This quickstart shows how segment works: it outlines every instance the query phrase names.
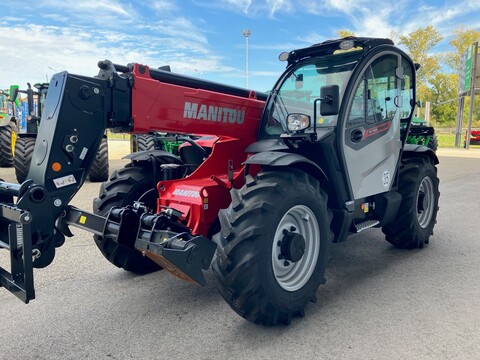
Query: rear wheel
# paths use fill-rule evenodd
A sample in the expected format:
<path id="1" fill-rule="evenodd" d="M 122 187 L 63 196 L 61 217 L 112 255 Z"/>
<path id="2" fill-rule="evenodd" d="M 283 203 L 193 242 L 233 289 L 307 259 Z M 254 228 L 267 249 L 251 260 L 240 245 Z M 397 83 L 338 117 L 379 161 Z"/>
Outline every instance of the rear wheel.
<path id="1" fill-rule="evenodd" d="M 327 206 L 327 196 L 320 188 L 318 181 L 306 174 L 292 169 L 288 172 L 266 172 L 258 174 L 256 180 L 248 176 L 246 185 L 240 190 L 232 190 L 232 202 L 229 208 L 220 212 L 221 232 L 213 237 L 218 246 L 213 268 L 219 279 L 219 291 L 232 308 L 241 316 L 252 322 L 268 325 L 280 323 L 289 324 L 293 316 L 303 316 L 305 306 L 316 299 L 316 292 L 320 284 L 324 282 L 324 276 L 329 244 L 334 239 L 330 226 L 332 216 Z"/>
<path id="2" fill-rule="evenodd" d="M 35 138 L 25 137 L 18 137 L 15 144 L 14 161 L 15 172 L 18 183 L 23 183 L 27 177 L 34 149 L 36 140 Z"/>
<path id="3" fill-rule="evenodd" d="M 94 214 L 106 215 L 112 207 L 124 207 L 128 205 L 132 205 L 135 201 L 140 199 L 148 208 L 155 212 L 156 208 L 156 194 L 153 176 L 150 164 L 147 166 L 139 166 L 132 163 L 121 169 L 114 172 L 111 177 L 110 181 L 102 183 L 100 188 L 99 197 L 94 200 L 93 205 Z M 100 236 L 93 236 L 96 244 L 104 256 L 113 264 L 118 267 L 132 272 L 141 274 L 148 273 L 161 269 L 161 267 L 147 257 L 145 257 L 137 250 L 118 244 L 112 240 L 106 239 Z"/>
<path id="4" fill-rule="evenodd" d="M 406 159 L 399 173 L 399 191 L 402 195 L 402 202 L 400 206 L 396 220 L 391 224 L 384 226 L 382 230 L 386 236 L 386 240 L 398 248 L 421 248 L 429 242 L 429 238 L 433 233 L 433 228 L 436 222 L 436 218 L 438 210 L 438 203 L 440 194 L 438 189 L 439 185 L 439 181 L 437 175 L 437 171 L 432 159 L 425 156 Z"/>
<path id="5" fill-rule="evenodd" d="M 428 148 L 429 148 L 436 152 L 438 149 L 438 139 L 436 135 L 437 134 L 433 134 L 430 138 L 428 144 Z"/>
<path id="6" fill-rule="evenodd" d="M 133 135 L 132 146 L 132 152 L 142 151 L 146 151 L 155 150 L 155 136 L 151 134 L 142 134 L 140 135 Z"/>
<path id="7" fill-rule="evenodd" d="M 102 182 L 108 180 L 109 172 L 108 146 L 108 141 L 106 137 L 102 138 L 102 139 L 99 147 L 94 161 L 89 171 L 88 177 L 91 182 Z"/>
<path id="8" fill-rule="evenodd" d="M 12 134 L 15 127 L 15 123 L 11 121 L 8 125 L 0 127 L 0 167 L 9 167 L 13 166 L 12 140 Z"/>

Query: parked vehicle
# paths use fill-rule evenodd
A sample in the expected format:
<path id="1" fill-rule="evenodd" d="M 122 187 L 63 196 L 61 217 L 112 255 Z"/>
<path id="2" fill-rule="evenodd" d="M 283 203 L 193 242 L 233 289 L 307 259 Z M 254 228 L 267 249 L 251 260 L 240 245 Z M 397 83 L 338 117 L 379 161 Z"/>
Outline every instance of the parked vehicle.
<path id="1" fill-rule="evenodd" d="M 480 143 L 480 130 L 471 130 L 470 139 L 470 145 L 479 145 Z M 464 148 L 466 148 L 468 132 L 466 132 L 464 139 Z"/>
<path id="2" fill-rule="evenodd" d="M 439 194 L 435 152 L 425 146 L 408 144 L 407 140 L 415 105 L 415 63 L 389 39 L 349 37 L 325 42 L 279 55 L 288 65 L 269 95 L 176 74 L 139 64 L 117 65 L 105 60 L 99 63 L 100 71 L 96 77 L 78 76 L 63 72 L 53 76 L 41 121 L 28 178 L 22 185 L 0 182 L 0 229 L 9 231 L 0 244 L 11 253 L 11 271 L 0 271 L 0 284 L 26 302 L 34 298 L 33 268 L 48 266 L 55 256 L 55 248 L 62 245 L 71 225 L 92 232 L 102 254 L 113 264 L 128 271 L 143 273 L 163 269 L 184 280 L 201 285 L 205 283 L 203 271 L 213 267 L 221 294 L 234 311 L 249 321 L 269 325 L 290 322 L 293 317 L 304 315 L 306 305 L 316 299 L 318 287 L 325 282 L 325 271 L 331 243 L 344 241 L 350 235 L 372 228 L 381 228 L 388 242 L 399 248 L 421 248 L 430 241 L 437 215 Z M 93 204 L 93 213 L 67 205 L 83 183 L 106 128 L 119 132 L 142 134 L 160 131 L 177 134 L 210 135 L 208 141 L 189 140 L 179 148 L 179 157 L 162 150 L 143 151 L 128 155 L 131 162 L 113 174 L 110 181 L 103 184 Z M 398 99 L 387 103 L 386 97 Z"/>

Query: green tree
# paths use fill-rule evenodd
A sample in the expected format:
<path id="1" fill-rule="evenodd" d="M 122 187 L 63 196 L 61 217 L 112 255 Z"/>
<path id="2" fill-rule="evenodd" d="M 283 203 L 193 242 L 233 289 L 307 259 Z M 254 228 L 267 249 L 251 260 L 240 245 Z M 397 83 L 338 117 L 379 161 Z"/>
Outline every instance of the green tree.
<path id="1" fill-rule="evenodd" d="M 438 55 L 431 53 L 432 48 L 440 42 L 443 38 L 442 36 L 433 26 L 429 25 L 424 28 L 420 28 L 406 35 L 400 36 L 399 44 L 403 45 L 407 48 L 407 52 L 415 62 L 419 63 L 421 66 L 417 74 L 417 84 L 420 86 L 428 86 L 430 80 L 434 78 L 436 73 L 440 70 L 440 59 Z"/>
<path id="2" fill-rule="evenodd" d="M 470 46 L 474 43 L 480 40 L 480 31 L 473 29 L 468 29 L 461 27 L 459 27 L 453 30 L 453 37 L 449 44 L 455 49 L 452 51 L 450 51 L 444 54 L 442 57 L 443 62 L 453 71 L 457 74 L 459 72 L 460 60 L 461 56 L 467 49 Z"/>
<path id="3" fill-rule="evenodd" d="M 432 109 L 432 117 L 436 125 L 443 126 L 454 126 L 457 113 L 457 101 L 456 103 L 457 93 L 458 75 L 451 73 L 439 73 L 431 80 L 430 93 L 430 100 L 433 104 Z"/>
<path id="4" fill-rule="evenodd" d="M 480 31 L 470 28 L 459 27 L 454 29 L 452 34 L 452 38 L 449 42 L 453 49 L 442 56 L 442 60 L 445 66 L 456 75 L 457 81 L 456 83 L 451 83 L 451 90 L 449 93 L 452 99 L 455 99 L 458 95 L 457 91 L 458 87 L 458 76 L 460 69 L 460 60 L 461 56 L 467 49 L 470 46 L 474 43 L 480 41 Z M 476 96 L 474 111 L 474 126 L 478 124 L 480 117 L 480 99 Z M 468 118 L 470 103 L 468 96 L 465 102 L 463 121 L 463 125 L 466 125 Z M 446 118 L 446 114 L 441 114 L 439 113 L 434 116 L 438 116 L 437 121 L 447 123 L 452 121 L 447 119 Z M 456 101 L 448 105 L 452 106 L 454 103 L 454 108 L 456 109 L 457 102 Z"/>

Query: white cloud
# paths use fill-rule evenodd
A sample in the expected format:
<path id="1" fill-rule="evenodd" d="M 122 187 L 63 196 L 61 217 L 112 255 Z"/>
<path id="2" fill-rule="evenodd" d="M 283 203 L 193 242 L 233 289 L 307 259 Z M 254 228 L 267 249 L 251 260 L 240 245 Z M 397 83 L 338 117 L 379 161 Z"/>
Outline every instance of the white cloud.
<path id="1" fill-rule="evenodd" d="M 294 6 L 290 0 L 266 0 L 266 5 L 268 10 L 271 17 L 273 17 L 277 12 L 288 13 L 292 12 L 294 10 Z"/>
<path id="2" fill-rule="evenodd" d="M 124 64 L 131 62 L 138 62 L 154 67 L 170 64 L 175 72 L 195 74 L 195 70 L 203 72 L 228 71 L 232 69 L 221 64 L 222 58 L 211 54 L 206 37 L 187 20 L 180 18 L 171 23 L 161 22 L 143 29 L 143 34 L 127 34 L 119 31 L 94 29 L 77 26 L 71 27 L 47 26 L 32 24 L 24 24 L 20 26 L 0 26 L 0 51 L 10 54 L 2 59 L 1 86 L 7 86 L 14 82 L 24 86 L 28 82 L 45 81 L 45 76 L 50 77 L 55 71 L 66 70 L 73 73 L 92 76 L 98 72 L 96 65 L 99 60 L 109 59 L 115 63 Z M 13 53 L 8 49 L 16 49 Z"/>
<path id="3" fill-rule="evenodd" d="M 167 0 L 154 0 L 150 1 L 147 1 L 143 2 L 144 5 L 150 7 L 155 10 L 159 11 L 163 11 L 170 12 L 178 9 L 177 5 L 176 5 L 175 1 Z"/>
<path id="4" fill-rule="evenodd" d="M 238 11 L 242 12 L 246 14 L 249 12 L 250 7 L 252 4 L 252 0 L 223 0 L 224 4 Z"/>

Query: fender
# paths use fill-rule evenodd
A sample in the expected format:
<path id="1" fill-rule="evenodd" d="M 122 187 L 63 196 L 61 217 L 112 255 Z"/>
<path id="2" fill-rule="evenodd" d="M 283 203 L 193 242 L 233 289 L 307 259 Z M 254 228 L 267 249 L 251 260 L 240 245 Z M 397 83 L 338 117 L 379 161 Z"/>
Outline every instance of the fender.
<path id="1" fill-rule="evenodd" d="M 409 144 L 405 144 L 404 147 L 402 155 L 402 159 L 408 157 L 415 156 L 414 153 L 423 153 L 428 156 L 433 160 L 435 165 L 439 164 L 439 160 L 435 152 L 431 149 L 425 146 L 421 145 Z"/>
<path id="2" fill-rule="evenodd" d="M 0 117 L 0 127 L 8 126 L 12 120 L 15 124 L 16 123 L 15 118 L 10 115 L 7 114 L 5 117 Z"/>
<path id="3" fill-rule="evenodd" d="M 278 167 L 285 167 L 294 165 L 298 168 L 309 173 L 322 182 L 329 180 L 323 169 L 314 162 L 302 155 L 295 153 L 289 153 L 277 151 L 271 151 L 267 152 L 262 152 L 254 154 L 247 159 L 244 164 L 249 165 L 254 165 Z"/>
<path id="4" fill-rule="evenodd" d="M 166 163 L 183 164 L 182 160 L 181 160 L 176 156 L 166 151 L 162 150 L 147 150 L 143 151 L 140 151 L 129 154 L 123 157 L 123 159 L 128 159 L 132 161 L 149 161 L 153 157 L 157 162 L 162 163 Z M 168 161 L 161 161 L 162 158 Z"/>

